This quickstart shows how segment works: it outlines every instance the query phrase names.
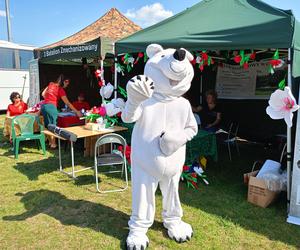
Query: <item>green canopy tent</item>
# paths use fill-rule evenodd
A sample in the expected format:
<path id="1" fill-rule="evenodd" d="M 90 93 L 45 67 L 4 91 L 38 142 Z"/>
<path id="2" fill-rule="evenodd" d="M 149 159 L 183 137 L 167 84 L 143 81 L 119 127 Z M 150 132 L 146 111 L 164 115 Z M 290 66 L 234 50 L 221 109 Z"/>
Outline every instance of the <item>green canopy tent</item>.
<path id="1" fill-rule="evenodd" d="M 115 47 L 117 54 L 144 51 L 149 43 L 157 43 L 165 47 L 169 47 L 178 48 L 183 47 L 190 50 L 224 50 L 247 49 L 262 49 L 277 48 L 288 49 L 289 55 L 289 59 L 288 70 L 288 83 L 290 87 L 292 83 L 292 77 L 300 77 L 300 23 L 296 20 L 291 11 L 287 11 L 276 8 L 258 0 L 204 0 L 199 3 L 184 11 L 157 24 L 136 33 L 124 39 L 118 41 Z M 291 130 L 287 129 L 288 173 L 288 201 L 290 196 L 291 146 Z"/>
<path id="2" fill-rule="evenodd" d="M 293 48 L 293 76 L 296 77 L 300 76 L 300 67 L 298 66 L 300 61 L 300 24 L 295 19 L 291 11 L 287 11 L 275 8 L 257 0 L 204 0 L 199 3 L 176 15 L 148 28 L 142 30 L 124 39 L 119 40 L 116 44 L 116 49 L 117 53 L 134 52 L 144 51 L 146 47 L 149 43 L 158 43 L 165 47 L 172 47 L 174 48 L 183 47 L 190 50 L 209 49 L 211 50 L 216 49 L 221 50 L 236 49 L 279 48 Z"/>

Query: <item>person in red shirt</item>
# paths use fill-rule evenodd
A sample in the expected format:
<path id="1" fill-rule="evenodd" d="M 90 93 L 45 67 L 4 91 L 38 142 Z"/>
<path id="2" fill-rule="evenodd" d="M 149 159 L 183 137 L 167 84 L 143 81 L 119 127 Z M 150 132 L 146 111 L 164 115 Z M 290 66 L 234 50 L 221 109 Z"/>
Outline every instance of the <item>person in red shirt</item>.
<path id="1" fill-rule="evenodd" d="M 9 104 L 7 108 L 7 116 L 15 116 L 23 114 L 28 108 L 27 104 L 22 101 L 21 98 L 20 94 L 17 92 L 12 92 L 10 96 L 10 101 L 11 99 L 12 104 Z"/>
<path id="2" fill-rule="evenodd" d="M 90 106 L 88 102 L 85 101 L 85 97 L 83 93 L 80 93 L 78 96 L 78 100 L 73 102 L 74 103 L 72 103 L 74 107 L 78 110 L 80 110 L 84 109 L 86 112 L 86 110 L 90 110 Z"/>
<path id="3" fill-rule="evenodd" d="M 71 110 L 75 112 L 78 117 L 82 116 L 81 112 L 74 107 L 69 101 L 66 95 L 66 93 L 64 89 L 68 87 L 70 80 L 66 78 L 62 73 L 55 82 L 50 82 L 48 86 L 46 87 L 42 93 L 43 99 L 44 97 L 44 102 L 41 108 L 41 112 L 44 118 L 44 123 L 46 128 L 49 124 L 53 124 L 56 125 L 57 123 L 57 119 L 58 113 L 57 109 L 58 101 L 61 99 Z M 51 149 L 52 148 L 56 148 L 57 147 L 54 136 L 52 139 L 51 137 L 49 141 Z"/>

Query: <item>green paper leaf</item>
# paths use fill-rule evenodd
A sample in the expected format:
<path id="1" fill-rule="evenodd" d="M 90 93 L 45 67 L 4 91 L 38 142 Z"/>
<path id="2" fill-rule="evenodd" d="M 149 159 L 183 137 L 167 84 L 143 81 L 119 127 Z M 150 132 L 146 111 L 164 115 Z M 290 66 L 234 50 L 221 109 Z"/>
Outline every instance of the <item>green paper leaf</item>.
<path id="1" fill-rule="evenodd" d="M 123 97 L 127 98 L 127 94 L 126 90 L 119 86 L 118 87 L 119 92 Z"/>
<path id="2" fill-rule="evenodd" d="M 278 85 L 279 89 L 284 90 L 284 89 L 286 85 L 285 79 L 284 79 L 280 81 Z"/>
<path id="3" fill-rule="evenodd" d="M 250 55 L 246 55 L 248 56 L 245 56 L 244 61 L 247 63 L 249 61 L 250 57 Z"/>
<path id="4" fill-rule="evenodd" d="M 145 63 L 148 59 L 148 57 L 146 53 L 144 53 L 144 61 Z"/>
<path id="5" fill-rule="evenodd" d="M 277 48 L 273 56 L 273 59 L 279 59 L 279 52 Z"/>
<path id="6" fill-rule="evenodd" d="M 212 65 L 211 64 L 211 58 L 212 57 L 208 56 L 208 66 Z"/>

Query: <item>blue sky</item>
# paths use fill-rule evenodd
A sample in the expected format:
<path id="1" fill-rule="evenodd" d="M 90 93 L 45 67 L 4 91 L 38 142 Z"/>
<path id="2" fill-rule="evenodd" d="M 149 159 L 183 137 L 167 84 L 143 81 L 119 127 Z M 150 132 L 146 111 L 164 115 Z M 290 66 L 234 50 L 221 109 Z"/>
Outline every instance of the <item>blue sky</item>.
<path id="1" fill-rule="evenodd" d="M 177 13 L 199 2 L 201 0 L 183 0 L 179 1 L 171 0 L 155 0 L 157 1 L 139 0 L 82 0 L 10 0 L 10 5 L 12 33 L 13 41 L 19 43 L 41 46 L 55 42 L 64 38 L 80 30 L 96 20 L 111 8 L 115 7 L 125 14 L 132 20 L 143 27 L 146 27 L 167 17 Z M 300 20 L 300 4 L 299 0 L 265 0 L 267 3 L 282 9 L 292 9 L 297 19 Z M 5 10 L 5 0 L 0 0 L 0 39 L 7 40 Z"/>

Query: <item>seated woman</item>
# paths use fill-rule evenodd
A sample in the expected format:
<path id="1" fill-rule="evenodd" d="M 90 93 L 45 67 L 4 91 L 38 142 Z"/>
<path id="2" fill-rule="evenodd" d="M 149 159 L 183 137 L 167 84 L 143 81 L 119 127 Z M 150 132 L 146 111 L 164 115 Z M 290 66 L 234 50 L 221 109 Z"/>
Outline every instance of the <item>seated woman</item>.
<path id="1" fill-rule="evenodd" d="M 217 103 L 217 93 L 213 90 L 208 90 L 205 95 L 206 95 L 206 103 L 202 106 L 192 107 L 193 112 L 197 113 L 199 112 L 200 113 L 201 121 L 201 125 L 204 130 L 211 132 L 216 132 L 219 128 L 221 120 L 221 112 L 220 108 Z"/>
<path id="2" fill-rule="evenodd" d="M 84 109 L 86 112 L 86 110 L 90 110 L 90 106 L 88 102 L 85 101 L 85 97 L 83 93 L 80 93 L 78 96 L 77 101 L 75 101 L 71 104 L 78 110 L 80 110 Z"/>
<path id="3" fill-rule="evenodd" d="M 10 96 L 10 101 L 11 99 L 12 104 L 9 104 L 7 108 L 7 112 L 6 115 L 9 116 L 15 116 L 23 114 L 27 109 L 28 108 L 27 104 L 22 101 L 21 98 L 20 94 L 17 92 L 12 92 Z"/>

